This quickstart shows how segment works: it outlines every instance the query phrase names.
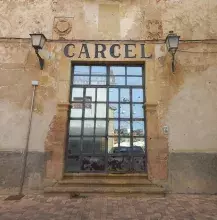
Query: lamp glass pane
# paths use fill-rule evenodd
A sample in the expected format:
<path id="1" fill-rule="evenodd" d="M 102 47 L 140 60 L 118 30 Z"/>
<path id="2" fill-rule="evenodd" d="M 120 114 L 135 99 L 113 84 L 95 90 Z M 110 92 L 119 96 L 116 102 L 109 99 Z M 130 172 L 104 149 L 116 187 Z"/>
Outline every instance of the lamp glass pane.
<path id="1" fill-rule="evenodd" d="M 178 36 L 171 36 L 173 37 L 169 37 L 169 40 L 170 48 L 177 48 L 178 46 L 179 40 Z"/>
<path id="2" fill-rule="evenodd" d="M 40 48 L 43 48 L 44 45 L 46 40 L 44 36 L 42 35 L 41 35 Z"/>
<path id="3" fill-rule="evenodd" d="M 34 34 L 36 35 L 31 35 L 32 40 L 32 44 L 33 48 L 35 45 L 36 47 L 40 46 L 41 35 L 40 35 Z"/>

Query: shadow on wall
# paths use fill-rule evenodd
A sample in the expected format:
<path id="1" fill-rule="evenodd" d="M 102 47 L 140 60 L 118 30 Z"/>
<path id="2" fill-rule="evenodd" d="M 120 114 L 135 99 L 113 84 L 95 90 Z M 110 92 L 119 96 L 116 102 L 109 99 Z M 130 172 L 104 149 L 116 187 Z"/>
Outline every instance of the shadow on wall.
<path id="1" fill-rule="evenodd" d="M 170 190 L 174 193 L 198 193 L 213 194 L 217 194 L 217 153 L 170 153 L 169 160 L 169 178 Z"/>
<path id="2" fill-rule="evenodd" d="M 23 154 L 20 152 L 0 152 L 0 188 L 4 189 L 16 187 L 19 187 L 20 183 L 21 173 L 23 158 Z M 28 157 L 26 173 L 25 184 L 24 188 L 28 189 L 29 190 L 40 190 L 42 187 L 42 182 L 44 178 L 45 164 L 45 154 L 41 152 L 29 152 Z"/>

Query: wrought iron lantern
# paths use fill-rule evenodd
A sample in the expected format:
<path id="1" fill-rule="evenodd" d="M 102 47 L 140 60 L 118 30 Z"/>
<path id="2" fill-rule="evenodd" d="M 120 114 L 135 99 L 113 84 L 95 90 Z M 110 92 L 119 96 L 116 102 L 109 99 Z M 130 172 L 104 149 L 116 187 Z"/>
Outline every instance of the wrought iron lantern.
<path id="1" fill-rule="evenodd" d="M 166 43 L 167 49 L 170 53 L 172 56 L 172 72 L 176 71 L 175 70 L 175 54 L 178 48 L 179 42 L 179 40 L 180 36 L 179 36 L 172 31 L 170 31 L 166 38 Z"/>
<path id="2" fill-rule="evenodd" d="M 44 66 L 44 59 L 41 58 L 38 52 L 40 48 L 41 49 L 42 49 L 47 39 L 46 38 L 43 34 L 37 33 L 33 34 L 30 34 L 32 43 L 32 45 L 34 48 L 37 56 L 39 60 L 40 68 L 42 70 Z"/>

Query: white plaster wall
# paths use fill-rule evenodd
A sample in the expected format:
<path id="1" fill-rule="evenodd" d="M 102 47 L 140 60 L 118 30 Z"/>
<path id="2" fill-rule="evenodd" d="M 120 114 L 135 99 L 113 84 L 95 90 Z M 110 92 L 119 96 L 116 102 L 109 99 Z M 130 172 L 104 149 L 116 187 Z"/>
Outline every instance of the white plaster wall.
<path id="1" fill-rule="evenodd" d="M 169 150 L 177 152 L 217 152 L 217 66 L 212 66 L 205 71 L 200 73 L 199 72 L 191 73 L 185 75 L 185 81 L 177 95 L 176 95 L 170 100 L 168 108 L 168 112 L 166 116 L 166 122 L 169 127 Z"/>

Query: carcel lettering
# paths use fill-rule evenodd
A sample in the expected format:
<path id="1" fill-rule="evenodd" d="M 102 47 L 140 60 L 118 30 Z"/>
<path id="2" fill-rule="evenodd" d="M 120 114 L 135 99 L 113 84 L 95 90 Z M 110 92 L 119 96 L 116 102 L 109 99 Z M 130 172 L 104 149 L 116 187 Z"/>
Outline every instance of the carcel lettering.
<path id="1" fill-rule="evenodd" d="M 114 44 L 108 45 L 100 43 L 98 44 L 94 44 L 94 51 L 91 51 L 89 46 L 85 43 L 84 43 L 80 45 L 72 44 L 67 44 L 64 48 L 64 53 L 66 57 L 71 58 L 86 59 L 101 58 L 106 59 L 108 54 L 113 58 L 118 58 L 122 56 L 122 54 L 124 58 L 132 59 L 139 58 L 150 58 L 153 56 L 151 55 L 146 55 L 145 48 L 145 44 L 138 44 L 132 43 L 120 45 L 121 44 Z M 139 55 L 134 52 L 137 47 L 139 47 Z M 79 51 L 76 55 L 75 51 Z"/>

